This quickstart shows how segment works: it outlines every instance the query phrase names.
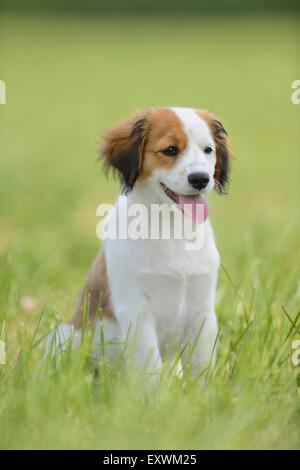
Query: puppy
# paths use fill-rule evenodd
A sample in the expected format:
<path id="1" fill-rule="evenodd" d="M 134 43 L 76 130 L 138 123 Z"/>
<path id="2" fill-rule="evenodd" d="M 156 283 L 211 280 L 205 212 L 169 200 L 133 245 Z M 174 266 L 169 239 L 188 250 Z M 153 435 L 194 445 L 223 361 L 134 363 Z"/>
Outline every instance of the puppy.
<path id="1" fill-rule="evenodd" d="M 174 238 L 174 225 L 168 239 L 145 237 L 135 238 L 127 237 L 104 240 L 102 252 L 95 259 L 69 325 L 64 331 L 68 335 L 71 328 L 76 334 L 82 327 L 85 315 L 89 324 L 96 324 L 95 347 L 100 348 L 103 341 L 110 346 L 105 349 L 108 355 L 116 353 L 117 344 L 131 344 L 130 356 L 138 370 L 154 375 L 159 374 L 162 369 L 164 360 L 174 359 L 180 350 L 182 367 L 190 366 L 194 376 L 200 375 L 213 360 L 217 333 L 217 321 L 215 313 L 215 304 L 217 277 L 220 261 L 208 215 L 208 195 L 214 188 L 220 193 L 224 192 L 228 181 L 230 162 L 227 134 L 222 124 L 208 111 L 185 108 L 156 108 L 137 112 L 134 116 L 111 129 L 104 136 L 104 143 L 101 153 L 105 166 L 118 174 L 124 190 L 105 220 L 108 224 L 116 214 L 121 224 L 128 218 L 128 210 L 136 204 L 141 204 L 150 212 L 153 205 L 172 206 L 197 229 L 201 228 L 202 244 L 196 249 L 188 250 L 186 237 Z M 150 216 L 149 227 L 153 226 Z M 202 208 L 199 216 L 197 208 Z"/>

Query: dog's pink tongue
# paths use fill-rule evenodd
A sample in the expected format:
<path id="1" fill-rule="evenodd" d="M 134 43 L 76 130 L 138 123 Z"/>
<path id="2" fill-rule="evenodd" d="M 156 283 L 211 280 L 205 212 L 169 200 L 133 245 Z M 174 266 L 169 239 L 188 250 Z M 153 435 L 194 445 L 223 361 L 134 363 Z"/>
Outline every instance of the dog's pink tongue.
<path id="1" fill-rule="evenodd" d="M 188 196 L 179 195 L 179 205 L 182 211 L 197 224 L 200 224 L 205 222 L 208 216 L 208 205 L 200 195 Z"/>

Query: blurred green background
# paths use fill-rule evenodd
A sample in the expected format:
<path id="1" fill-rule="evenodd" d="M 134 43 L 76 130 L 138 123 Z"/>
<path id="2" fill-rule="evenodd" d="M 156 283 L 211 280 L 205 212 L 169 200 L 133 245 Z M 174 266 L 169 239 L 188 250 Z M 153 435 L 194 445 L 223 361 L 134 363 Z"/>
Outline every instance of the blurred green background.
<path id="1" fill-rule="evenodd" d="M 213 14 L 220 13 L 225 13 L 231 15 L 237 12 L 253 12 L 257 13 L 266 12 L 293 12 L 299 10 L 299 4 L 298 0 L 254 0 L 250 1 L 238 0 L 136 0 L 127 0 L 126 2 L 122 0 L 45 0 L 41 2 L 38 0 L 28 0 L 25 2 L 21 0 L 2 0 L 2 3 L 6 10 L 56 12 L 70 11 L 84 13 L 131 13 L 155 13 L 159 15 L 164 14 L 173 15 L 174 13 L 186 14 L 195 13 L 200 14 L 209 12 Z"/>
<path id="2" fill-rule="evenodd" d="M 120 190 L 116 182 L 106 180 L 96 159 L 102 131 L 138 108 L 153 106 L 188 106 L 210 109 L 223 121 L 231 140 L 234 159 L 229 195 L 225 197 L 211 196 L 211 214 L 224 266 L 231 279 L 221 271 L 217 310 L 223 328 L 220 339 L 223 350 L 230 351 L 231 338 L 238 337 L 245 321 L 257 319 L 261 346 L 266 340 L 266 325 L 272 325 L 272 350 L 277 350 L 290 326 L 281 309 L 282 303 L 293 318 L 298 313 L 300 297 L 299 272 L 300 257 L 299 176 L 300 172 L 299 135 L 300 107 L 291 103 L 291 82 L 300 78 L 298 2 L 229 2 L 225 8 L 225 2 L 125 2 L 82 2 L 72 2 L 73 8 L 68 10 L 68 2 L 43 2 L 43 8 L 34 1 L 22 2 L 12 1 L 1 5 L 0 34 L 1 59 L 0 79 L 6 81 L 7 105 L 0 105 L 0 326 L 5 321 L 8 328 L 8 355 L 12 368 L 23 338 L 34 331 L 42 306 L 46 304 L 46 317 L 40 329 L 45 332 L 53 312 L 63 318 L 68 318 L 88 267 L 99 246 L 95 233 L 97 205 L 102 202 L 112 202 Z M 266 407 L 253 412 L 258 421 L 253 433 L 235 434 L 241 411 L 248 413 L 248 403 L 239 402 L 238 408 L 224 401 L 225 419 L 218 432 L 213 429 L 210 444 L 204 434 L 207 427 L 189 429 L 189 420 L 194 421 L 181 402 L 186 434 L 176 434 L 165 424 L 164 439 L 158 442 L 155 435 L 138 436 L 133 432 L 107 430 L 101 445 L 163 445 L 257 446 L 294 447 L 299 443 L 299 412 L 294 407 L 294 375 L 285 361 L 282 369 L 278 368 L 277 395 L 271 412 L 291 408 L 284 437 L 279 428 L 283 418 L 279 413 L 268 421 L 271 410 Z M 3 446 L 38 446 L 38 433 L 29 443 L 27 430 L 42 419 L 37 408 L 32 419 L 3 409 L 6 434 L 1 436 Z M 49 445 L 65 446 L 80 442 L 79 435 L 62 434 L 56 442 L 54 423 L 49 423 L 49 433 L 45 432 Z M 253 368 L 248 356 L 246 362 L 250 371 L 260 364 L 257 347 L 253 352 Z M 23 296 L 30 296 L 35 306 L 31 312 L 22 303 Z M 12 411 L 17 400 L 12 387 L 6 396 L 10 396 Z M 227 434 L 228 413 L 236 422 Z M 262 396 L 267 401 L 274 390 L 266 389 Z M 28 396 L 22 407 L 35 407 Z M 245 394 L 252 390 L 245 385 Z M 280 372 L 287 374 L 284 382 Z M 89 446 L 88 436 L 83 445 Z"/>

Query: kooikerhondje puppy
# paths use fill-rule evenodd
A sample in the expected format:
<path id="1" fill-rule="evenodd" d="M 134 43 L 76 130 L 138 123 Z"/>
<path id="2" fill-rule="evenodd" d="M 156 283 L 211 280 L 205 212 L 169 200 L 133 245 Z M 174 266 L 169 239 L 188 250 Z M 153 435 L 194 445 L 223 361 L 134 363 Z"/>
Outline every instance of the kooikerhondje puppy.
<path id="1" fill-rule="evenodd" d="M 82 328 L 84 304 L 87 298 L 88 321 L 101 327 L 102 334 L 96 332 L 95 347 L 100 347 L 101 337 L 110 346 L 105 349 L 109 355 L 117 352 L 114 344 L 125 342 L 134 344 L 131 355 L 138 369 L 151 373 L 159 373 L 166 357 L 173 358 L 181 347 L 183 351 L 181 359 L 183 368 L 188 360 L 195 375 L 206 369 L 213 356 L 217 332 L 215 305 L 217 277 L 220 261 L 208 215 L 208 194 L 215 188 L 222 194 L 228 181 L 230 161 L 226 131 L 220 121 L 207 111 L 187 108 L 154 108 L 137 112 L 134 116 L 111 129 L 104 136 L 104 142 L 101 154 L 106 166 L 115 170 L 121 178 L 123 190 L 114 207 L 119 216 L 134 204 L 143 204 L 149 211 L 152 204 L 164 204 L 175 205 L 196 225 L 201 224 L 203 239 L 202 248 L 195 250 L 186 250 L 186 239 L 148 239 L 105 239 L 102 251 L 95 259 L 69 326 L 61 327 L 62 337 Z M 196 210 L 201 204 L 202 210 L 200 220 Z"/>

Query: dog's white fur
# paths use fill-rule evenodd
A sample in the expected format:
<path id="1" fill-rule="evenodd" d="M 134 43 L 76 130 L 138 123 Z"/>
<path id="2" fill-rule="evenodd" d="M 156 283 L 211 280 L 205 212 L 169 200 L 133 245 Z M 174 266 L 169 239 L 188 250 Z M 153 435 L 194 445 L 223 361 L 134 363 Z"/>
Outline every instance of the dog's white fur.
<path id="1" fill-rule="evenodd" d="M 127 341 L 134 346 L 130 354 L 139 370 L 155 373 L 160 372 L 165 358 L 174 358 L 180 348 L 184 349 L 181 360 L 183 368 L 188 360 L 195 376 L 207 368 L 214 355 L 214 347 L 217 335 L 217 321 L 215 311 L 215 304 L 217 277 L 220 261 L 209 219 L 204 222 L 204 243 L 199 251 L 186 251 L 186 240 L 171 239 L 167 240 L 136 240 L 128 239 L 118 240 L 106 239 L 103 244 L 112 307 L 116 321 L 108 319 L 104 320 L 104 338 L 109 343 L 116 339 L 120 343 Z M 198 170 L 207 172 L 210 178 L 208 186 L 202 191 L 203 198 L 207 198 L 209 192 L 213 189 L 216 160 L 216 144 L 208 124 L 193 109 L 183 108 L 171 108 L 183 124 L 188 140 L 184 156 L 170 169 L 157 168 L 146 180 L 141 181 L 137 180 L 131 191 L 119 197 L 115 205 L 117 213 L 125 212 L 127 204 L 142 203 L 150 209 L 151 204 L 172 203 L 165 194 L 160 183 L 164 183 L 175 192 L 189 195 L 195 191 L 188 182 L 187 175 Z M 211 154 L 204 153 L 205 146 L 210 146 L 213 150 Z M 99 335 L 94 347 L 99 347 Z"/>

